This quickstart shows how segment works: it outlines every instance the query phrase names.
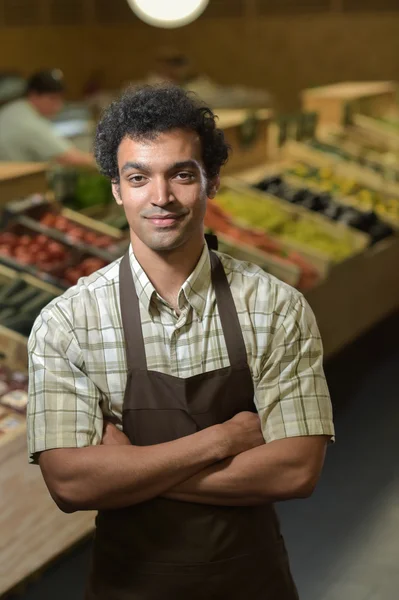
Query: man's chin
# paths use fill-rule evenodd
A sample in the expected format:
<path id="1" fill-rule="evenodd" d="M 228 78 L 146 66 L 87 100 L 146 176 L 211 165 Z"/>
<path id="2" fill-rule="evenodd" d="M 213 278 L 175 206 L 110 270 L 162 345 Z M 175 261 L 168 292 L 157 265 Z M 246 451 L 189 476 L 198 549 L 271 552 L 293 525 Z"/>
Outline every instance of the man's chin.
<path id="1" fill-rule="evenodd" d="M 159 253 L 168 253 L 172 251 L 176 250 L 186 244 L 188 240 L 184 236 L 178 235 L 164 235 L 166 236 L 161 236 L 157 239 L 152 239 L 144 243 L 153 251 Z"/>

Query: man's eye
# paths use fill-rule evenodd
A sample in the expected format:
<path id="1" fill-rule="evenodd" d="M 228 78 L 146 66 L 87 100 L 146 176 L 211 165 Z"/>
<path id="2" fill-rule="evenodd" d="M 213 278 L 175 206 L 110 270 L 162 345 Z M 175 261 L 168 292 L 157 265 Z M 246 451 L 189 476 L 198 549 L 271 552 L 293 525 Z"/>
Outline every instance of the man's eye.
<path id="1" fill-rule="evenodd" d="M 129 180 L 130 182 L 135 183 L 142 183 L 144 180 L 145 179 L 144 176 L 140 175 L 134 175 L 129 178 Z"/>
<path id="2" fill-rule="evenodd" d="M 177 178 L 178 178 L 185 181 L 190 181 L 194 179 L 195 177 L 195 175 L 193 173 L 189 172 L 181 172 L 177 174 Z"/>

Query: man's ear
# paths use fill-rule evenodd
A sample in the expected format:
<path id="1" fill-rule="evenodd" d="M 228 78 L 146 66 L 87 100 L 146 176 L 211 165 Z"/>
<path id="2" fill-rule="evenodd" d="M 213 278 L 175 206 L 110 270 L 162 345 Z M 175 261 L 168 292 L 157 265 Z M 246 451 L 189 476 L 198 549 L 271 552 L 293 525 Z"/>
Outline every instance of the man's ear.
<path id="1" fill-rule="evenodd" d="M 121 206 L 123 204 L 122 201 L 120 191 L 120 183 L 116 181 L 113 181 L 112 184 L 112 192 L 115 200 L 117 204 Z"/>
<path id="2" fill-rule="evenodd" d="M 216 177 L 209 181 L 208 186 L 208 198 L 213 199 L 216 195 L 220 187 L 220 175 L 217 175 Z"/>

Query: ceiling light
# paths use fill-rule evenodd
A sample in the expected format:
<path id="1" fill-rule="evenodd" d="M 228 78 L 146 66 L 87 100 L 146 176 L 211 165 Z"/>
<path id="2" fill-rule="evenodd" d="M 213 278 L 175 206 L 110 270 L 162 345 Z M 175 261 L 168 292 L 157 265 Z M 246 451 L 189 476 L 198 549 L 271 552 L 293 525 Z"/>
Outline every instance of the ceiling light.
<path id="1" fill-rule="evenodd" d="M 205 9 L 208 4 L 209 0 L 128 0 L 129 4 L 138 17 L 148 24 L 158 27 L 165 28 L 174 28 L 184 26 L 198 18 Z"/>

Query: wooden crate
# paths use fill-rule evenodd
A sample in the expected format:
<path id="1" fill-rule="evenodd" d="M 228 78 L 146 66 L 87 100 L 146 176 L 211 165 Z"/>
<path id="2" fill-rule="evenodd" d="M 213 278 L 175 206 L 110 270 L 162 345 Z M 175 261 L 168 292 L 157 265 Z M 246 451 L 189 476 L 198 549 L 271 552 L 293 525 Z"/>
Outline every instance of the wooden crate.
<path id="1" fill-rule="evenodd" d="M 82 226 L 94 231 L 102 234 L 107 235 L 115 239 L 116 243 L 123 241 L 124 237 L 123 233 L 118 229 L 107 224 L 99 220 L 97 220 L 79 212 L 71 210 L 66 208 L 62 208 L 60 214 L 65 217 L 73 221 L 78 225 Z"/>
<path id="2" fill-rule="evenodd" d="M 321 226 L 331 235 L 339 240 L 350 234 L 354 247 L 354 254 L 362 252 L 369 244 L 369 237 L 365 234 L 356 230 L 349 228 L 344 224 L 340 223 L 336 223 L 325 217 L 300 206 L 295 205 L 248 186 L 247 184 L 252 184 L 269 175 L 280 172 L 285 163 L 276 164 L 243 172 L 237 173 L 235 178 L 223 178 L 224 185 L 236 191 L 241 191 L 242 193 L 254 195 L 263 201 L 267 198 L 267 201 L 286 213 L 289 218 L 295 217 L 309 221 Z M 295 251 L 299 253 L 325 277 L 331 268 L 335 263 L 331 257 L 325 253 L 302 243 L 294 241 L 281 240 L 281 238 L 275 236 L 273 237 L 287 249 Z"/>
<path id="3" fill-rule="evenodd" d="M 377 173 L 355 162 L 347 162 L 339 158 L 313 148 L 305 144 L 297 142 L 290 141 L 283 148 L 283 156 L 285 160 L 296 160 L 308 162 L 310 165 L 318 167 L 331 167 L 337 175 L 355 180 L 361 184 L 371 188 L 386 195 L 399 196 L 399 184 L 394 182 L 389 182 L 384 179 Z"/>
<path id="4" fill-rule="evenodd" d="M 333 124 L 340 125 L 344 123 L 348 105 L 357 112 L 378 116 L 382 116 L 390 112 L 397 102 L 398 85 L 392 81 L 383 81 L 381 82 L 344 82 L 316 88 L 307 89 L 301 92 L 301 99 L 302 109 L 309 112 L 318 112 L 320 124 Z"/>
<path id="5" fill-rule="evenodd" d="M 0 528 L 1 532 L 0 553 L 0 596 L 38 571 L 73 545 L 93 531 L 95 512 L 83 512 L 67 515 L 61 512 L 52 500 L 44 483 L 39 467 L 28 464 L 26 437 L 26 424 L 11 434 L 1 435 L 0 456 Z M 0 326 L 0 347 L 7 352 L 7 364 L 14 369 L 27 370 L 27 339 Z"/>
<path id="6" fill-rule="evenodd" d="M 97 233 L 109 236 L 115 239 L 115 244 L 123 240 L 123 234 L 120 230 L 86 214 L 83 211 L 79 212 L 66 208 L 58 202 L 52 192 L 48 191 L 44 194 L 40 195 L 29 196 L 21 200 L 10 203 L 7 208 L 10 216 L 28 217 L 34 220 L 42 215 L 47 210 L 53 211 L 60 215 L 72 221 L 78 225 L 84 227 Z"/>
<path id="7" fill-rule="evenodd" d="M 27 273 L 18 272 L 11 268 L 4 265 L 0 264 L 0 283 L 5 282 L 9 282 L 17 278 L 24 280 L 27 284 L 31 286 L 46 292 L 55 296 L 55 297 L 61 294 L 64 290 L 46 282 L 39 279 Z"/>
<path id="8" fill-rule="evenodd" d="M 384 144 L 394 151 L 399 151 L 399 130 L 396 132 L 388 125 L 383 122 L 368 116 L 359 113 L 355 113 L 352 118 L 352 122 L 355 127 L 369 136 L 371 140 L 375 140 L 378 143 Z"/>
<path id="9" fill-rule="evenodd" d="M 45 193 L 47 188 L 47 163 L 20 163 L 0 162 L 0 210 L 9 202 L 36 193 Z"/>
<path id="10" fill-rule="evenodd" d="M 328 359 L 386 317 L 399 309 L 399 279 L 398 275 L 399 255 L 399 237 L 390 237 L 362 253 L 351 258 L 333 267 L 327 279 L 305 294 L 316 316 L 324 346 L 325 355 Z"/>
<path id="11" fill-rule="evenodd" d="M 272 116 L 272 112 L 266 109 L 253 111 L 241 110 L 221 110 L 216 111 L 219 118 L 217 125 L 224 130 L 226 140 L 231 147 L 232 151 L 228 162 L 223 168 L 223 174 L 230 174 L 240 168 L 248 168 L 266 161 L 268 157 L 268 131 Z"/>
<path id="12" fill-rule="evenodd" d="M 345 152 L 353 158 L 353 162 L 358 165 L 357 160 L 366 159 L 380 166 L 380 177 L 384 184 L 390 183 L 397 180 L 397 174 L 399 174 L 399 153 L 397 157 L 382 145 L 381 148 L 376 147 L 374 150 L 367 147 L 367 137 L 362 136 L 360 130 L 352 126 L 344 128 L 338 127 L 323 127 L 318 129 L 317 136 L 317 141 L 341 148 Z M 367 165 L 363 165 L 366 170 L 371 170 Z M 340 160 L 338 156 L 335 160 Z"/>

